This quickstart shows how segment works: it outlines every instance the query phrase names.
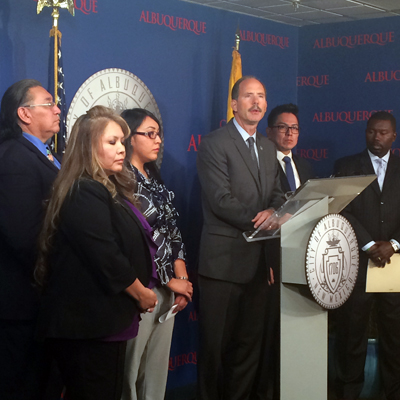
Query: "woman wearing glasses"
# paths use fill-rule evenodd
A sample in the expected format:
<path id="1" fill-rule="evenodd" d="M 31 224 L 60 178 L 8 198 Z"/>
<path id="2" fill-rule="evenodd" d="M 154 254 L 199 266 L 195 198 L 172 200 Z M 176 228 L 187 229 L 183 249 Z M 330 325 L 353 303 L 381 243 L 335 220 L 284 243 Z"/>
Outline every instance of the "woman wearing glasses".
<path id="1" fill-rule="evenodd" d="M 192 297 L 193 290 L 192 285 L 189 281 L 185 261 L 185 251 L 180 232 L 176 225 L 177 212 L 172 204 L 174 194 L 165 187 L 156 166 L 156 162 L 162 141 L 162 134 L 159 121 L 152 113 L 143 109 L 137 108 L 124 111 L 121 115 L 127 122 L 131 130 L 131 135 L 125 143 L 127 164 L 134 173 L 137 180 L 137 195 L 141 205 L 140 209 L 153 229 L 153 238 L 158 248 L 155 258 L 158 278 L 152 280 L 149 286 L 157 294 L 158 304 L 152 314 L 143 314 L 140 322 L 138 336 L 128 342 L 125 366 L 125 376 L 122 400 L 142 400 L 146 399 L 163 400 L 165 395 L 165 389 L 167 378 L 169 354 L 174 321 L 173 317 L 160 324 L 159 318 L 175 305 L 175 312 L 184 309 Z"/>
<path id="2" fill-rule="evenodd" d="M 137 202 L 133 195 L 134 182 L 124 163 L 125 153 L 124 140 L 129 134 L 129 128 L 122 118 L 106 107 L 96 106 L 78 118 L 72 130 L 60 172 L 55 182 L 40 239 L 40 254 L 35 273 L 36 280 L 43 288 L 37 332 L 57 361 L 66 390 L 66 398 L 73 400 L 94 400 L 98 399 L 117 400 L 121 398 L 126 341 L 137 334 L 140 310 L 152 311 L 157 301 L 156 295 L 147 286 L 155 268 L 153 261 L 151 229 L 135 206 Z"/>

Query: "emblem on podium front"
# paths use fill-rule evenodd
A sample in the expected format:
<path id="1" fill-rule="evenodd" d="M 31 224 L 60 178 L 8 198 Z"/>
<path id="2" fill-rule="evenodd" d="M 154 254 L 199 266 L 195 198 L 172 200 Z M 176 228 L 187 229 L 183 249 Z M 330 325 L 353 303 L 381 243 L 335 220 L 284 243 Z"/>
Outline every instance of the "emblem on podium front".
<path id="1" fill-rule="evenodd" d="M 354 230 L 348 220 L 341 215 L 337 214 L 329 214 L 318 222 L 311 233 L 307 248 L 306 257 L 306 273 L 308 285 L 315 300 L 323 307 L 327 309 L 334 309 L 339 307 L 344 304 L 349 297 L 354 287 L 357 278 L 359 262 L 358 244 Z"/>

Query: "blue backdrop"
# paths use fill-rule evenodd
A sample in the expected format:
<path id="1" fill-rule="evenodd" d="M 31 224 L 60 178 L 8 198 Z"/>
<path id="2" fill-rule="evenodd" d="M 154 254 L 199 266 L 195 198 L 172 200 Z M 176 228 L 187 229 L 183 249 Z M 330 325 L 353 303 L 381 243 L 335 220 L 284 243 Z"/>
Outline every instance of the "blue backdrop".
<path id="1" fill-rule="evenodd" d="M 195 166 L 197 146 L 203 135 L 225 123 L 228 83 L 235 32 L 239 23 L 242 37 L 240 48 L 244 74 L 255 75 L 267 85 L 268 109 L 286 102 L 297 102 L 300 107 L 301 134 L 297 152 L 312 162 L 319 177 L 329 176 L 335 158 L 360 151 L 365 147 L 364 132 L 369 113 L 373 110 L 392 110 L 397 117 L 400 73 L 398 63 L 400 17 L 312 26 L 300 28 L 175 0 L 75 0 L 76 14 L 74 18 L 65 10 L 60 10 L 59 28 L 63 35 L 62 43 L 67 105 L 85 80 L 101 69 L 122 68 L 138 76 L 148 87 L 157 101 L 164 125 L 165 141 L 162 174 L 167 186 L 176 192 L 175 204 L 180 213 L 180 226 L 188 251 L 188 264 L 192 279 L 196 282 L 196 264 L 201 225 L 200 189 Z M 34 77 L 46 86 L 50 72 L 48 64 L 50 39 L 48 34 L 52 24 L 51 9 L 47 8 L 36 16 L 36 0 L 0 0 L 0 97 L 15 80 Z M 192 304 L 177 316 L 170 361 L 169 390 L 192 384 L 196 381 L 197 318 L 196 307 Z M 264 134 L 267 123 L 265 117 L 258 127 Z"/>

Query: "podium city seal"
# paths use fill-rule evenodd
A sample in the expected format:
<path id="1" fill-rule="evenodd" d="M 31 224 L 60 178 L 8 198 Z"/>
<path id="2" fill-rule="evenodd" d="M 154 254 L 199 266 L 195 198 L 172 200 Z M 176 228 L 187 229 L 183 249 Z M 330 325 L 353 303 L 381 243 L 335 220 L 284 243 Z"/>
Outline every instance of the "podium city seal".
<path id="1" fill-rule="evenodd" d="M 358 244 L 354 230 L 348 220 L 341 215 L 337 214 L 328 214 L 317 223 L 312 232 L 309 239 L 306 254 L 306 273 L 308 285 L 315 300 L 323 307 L 327 309 L 334 309 L 339 307 L 344 304 L 349 297 L 354 287 L 357 278 L 359 262 Z"/>
<path id="2" fill-rule="evenodd" d="M 162 129 L 162 121 L 159 109 L 153 95 L 143 81 L 131 72 L 122 69 L 114 68 L 102 70 L 92 75 L 82 84 L 76 93 L 71 103 L 67 116 L 67 135 L 68 137 L 73 125 L 78 117 L 94 106 L 101 105 L 111 108 L 119 114 L 126 109 L 133 108 L 143 108 L 153 113 L 159 119 Z M 164 146 L 162 141 L 157 161 L 158 167 L 161 164 Z"/>

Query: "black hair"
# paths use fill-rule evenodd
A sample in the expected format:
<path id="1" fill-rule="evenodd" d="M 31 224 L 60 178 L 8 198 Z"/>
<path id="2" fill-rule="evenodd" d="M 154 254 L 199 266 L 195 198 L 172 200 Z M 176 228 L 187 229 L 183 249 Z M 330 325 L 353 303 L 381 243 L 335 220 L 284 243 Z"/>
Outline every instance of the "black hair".
<path id="1" fill-rule="evenodd" d="M 274 126 L 279 115 L 283 113 L 289 113 L 295 115 L 298 120 L 298 114 L 299 110 L 297 105 L 290 103 L 289 104 L 285 104 L 276 106 L 274 109 L 272 109 L 268 116 L 267 120 L 268 122 L 268 127 L 271 127 L 270 128 Z"/>
<path id="2" fill-rule="evenodd" d="M 16 138 L 22 136 L 22 130 L 18 123 L 19 122 L 18 109 L 20 107 L 30 100 L 29 89 L 36 87 L 43 87 L 39 81 L 32 79 L 25 79 L 17 82 L 8 88 L 4 94 L 1 102 L 0 119 L 0 142 L 7 140 L 11 138 Z"/>
<path id="3" fill-rule="evenodd" d="M 385 111 L 380 111 L 373 113 L 368 120 L 367 125 L 368 126 L 371 120 L 381 120 L 390 121 L 391 124 L 394 131 L 395 133 L 396 131 L 396 120 L 394 116 L 390 113 Z"/>
<path id="4" fill-rule="evenodd" d="M 147 116 L 152 119 L 158 124 L 160 131 L 160 135 L 162 135 L 161 129 L 161 125 L 158 119 L 154 114 L 149 111 L 145 109 L 139 108 L 134 108 L 132 109 L 124 110 L 121 114 L 121 116 L 127 123 L 131 131 L 130 136 L 125 140 L 126 158 L 127 163 L 129 163 L 133 152 L 133 148 L 131 143 L 131 139 L 133 132 L 135 132 L 143 122 Z M 159 170 L 157 166 L 156 161 L 151 162 L 144 164 L 151 176 L 155 178 L 159 183 L 163 183 Z"/>

